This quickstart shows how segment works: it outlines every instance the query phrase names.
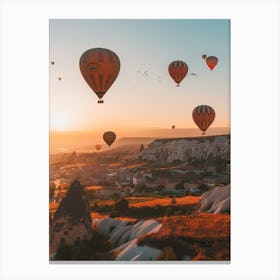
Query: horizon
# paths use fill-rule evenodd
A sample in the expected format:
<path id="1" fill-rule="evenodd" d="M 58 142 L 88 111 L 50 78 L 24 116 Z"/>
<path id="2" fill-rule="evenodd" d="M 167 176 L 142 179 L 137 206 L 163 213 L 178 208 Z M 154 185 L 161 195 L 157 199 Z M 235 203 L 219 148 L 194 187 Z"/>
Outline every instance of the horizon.
<path id="1" fill-rule="evenodd" d="M 64 152 L 72 152 L 73 150 L 87 152 L 93 151 L 96 144 L 102 144 L 102 151 L 109 150 L 102 137 L 103 133 L 103 130 L 95 131 L 97 130 L 84 130 L 82 131 L 49 131 L 50 142 L 49 145 L 49 150 L 50 154 L 54 154 Z M 197 128 L 176 128 L 173 130 L 170 128 L 146 129 L 141 130 L 137 130 L 130 134 L 116 133 L 117 135 L 115 143 L 112 144 L 111 149 L 119 146 L 119 142 L 121 139 L 125 139 L 133 141 L 139 139 L 145 140 L 143 143 L 146 144 L 146 141 L 155 139 L 174 138 L 202 137 L 213 136 L 217 136 L 225 134 L 230 135 L 230 127 L 210 127 L 207 132 L 205 136 L 201 135 L 201 131 Z M 134 143 L 133 143 L 135 145 L 139 145 Z"/>

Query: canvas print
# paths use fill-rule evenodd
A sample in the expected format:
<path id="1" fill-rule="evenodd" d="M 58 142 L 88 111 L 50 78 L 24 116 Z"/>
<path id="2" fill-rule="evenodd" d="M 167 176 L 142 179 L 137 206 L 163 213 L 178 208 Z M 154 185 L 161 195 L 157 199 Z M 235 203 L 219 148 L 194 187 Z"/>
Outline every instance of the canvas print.
<path id="1" fill-rule="evenodd" d="M 49 154 L 49 258 L 51 262 L 71 261 L 146 262 L 171 262 L 230 261 L 230 53 L 230 19 L 51 19 L 49 23 L 50 139 Z"/>

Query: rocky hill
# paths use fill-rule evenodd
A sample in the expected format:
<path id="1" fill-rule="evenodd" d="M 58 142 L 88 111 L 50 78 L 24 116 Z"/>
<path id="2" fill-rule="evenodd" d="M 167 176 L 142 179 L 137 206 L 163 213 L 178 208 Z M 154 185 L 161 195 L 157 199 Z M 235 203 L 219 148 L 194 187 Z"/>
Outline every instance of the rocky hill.
<path id="1" fill-rule="evenodd" d="M 230 211 L 230 185 L 228 185 L 224 187 L 217 187 L 212 190 L 206 192 L 202 195 L 199 203 L 200 207 L 199 206 L 198 212 L 205 212 L 217 214 L 220 213 L 229 213 Z"/>
<path id="2" fill-rule="evenodd" d="M 230 156 L 230 135 L 221 135 L 219 136 L 198 137 L 186 138 L 180 138 L 158 139 L 154 140 L 152 143 L 148 145 L 148 148 L 139 153 L 138 158 L 151 161 L 158 162 L 162 164 L 168 164 L 177 161 L 187 162 L 195 160 L 207 160 L 211 159 L 213 160 L 218 159 L 229 160 Z"/>
<path id="3" fill-rule="evenodd" d="M 117 220 L 108 218 L 110 219 L 104 219 L 97 222 L 96 227 L 97 232 L 102 235 L 107 237 L 114 247 L 113 252 L 117 255 L 115 261 L 122 261 L 149 260 L 155 260 L 161 251 L 161 250 L 147 246 L 138 246 L 138 242 L 141 237 L 149 235 L 155 233 L 159 231 L 162 225 L 158 222 L 154 220 L 139 221 L 132 224 L 127 221 Z"/>
<path id="4" fill-rule="evenodd" d="M 83 187 L 77 179 L 71 185 L 68 190 L 65 197 L 62 200 L 57 210 L 54 215 L 51 226 L 50 233 L 50 254 L 54 253 L 62 241 L 68 244 L 73 244 L 77 240 L 84 239 L 90 237 L 91 231 L 91 225 L 92 221 L 91 219 L 89 203 L 86 197 L 84 192 Z"/>

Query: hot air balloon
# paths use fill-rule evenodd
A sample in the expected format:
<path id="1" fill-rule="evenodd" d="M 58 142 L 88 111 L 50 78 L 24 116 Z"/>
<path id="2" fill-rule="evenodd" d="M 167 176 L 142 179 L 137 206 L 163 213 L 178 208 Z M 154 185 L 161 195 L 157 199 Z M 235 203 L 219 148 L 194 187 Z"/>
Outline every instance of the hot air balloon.
<path id="1" fill-rule="evenodd" d="M 102 147 L 102 145 L 98 144 L 96 146 L 95 144 L 95 148 L 98 152 Z"/>
<path id="2" fill-rule="evenodd" d="M 63 78 L 59 77 L 58 76 L 58 80 L 61 80 Z"/>
<path id="3" fill-rule="evenodd" d="M 175 129 L 175 125 L 172 125 L 172 129 L 174 130 Z"/>
<path id="4" fill-rule="evenodd" d="M 102 98 L 114 82 L 119 74 L 120 68 L 120 61 L 117 55 L 113 51 L 103 48 L 94 48 L 86 51 L 81 56 L 79 64 L 82 75 L 90 87 L 95 93 L 99 97 L 98 103 L 103 103 Z"/>
<path id="5" fill-rule="evenodd" d="M 218 62 L 218 58 L 214 56 L 210 56 L 206 58 L 206 63 L 212 72 L 213 68 L 214 69 Z"/>
<path id="6" fill-rule="evenodd" d="M 174 80 L 178 87 L 180 86 L 180 82 L 184 79 L 188 72 L 188 67 L 186 63 L 182 61 L 174 61 L 170 63 L 168 69 L 170 75 L 173 80 Z"/>
<path id="7" fill-rule="evenodd" d="M 201 105 L 194 108 L 192 115 L 193 119 L 196 124 L 200 129 L 202 131 L 202 135 L 205 135 L 205 132 L 208 128 L 213 122 L 215 118 L 215 112 L 213 108 L 207 105 Z"/>
<path id="8" fill-rule="evenodd" d="M 103 138 L 107 145 L 110 147 L 113 142 L 114 142 L 116 138 L 116 134 L 115 133 L 111 131 L 108 131 L 103 134 Z"/>
<path id="9" fill-rule="evenodd" d="M 53 61 L 51 61 L 51 64 L 54 65 L 56 63 Z"/>
<path id="10" fill-rule="evenodd" d="M 206 54 L 203 54 L 202 57 L 204 60 L 208 57 L 207 56 Z"/>

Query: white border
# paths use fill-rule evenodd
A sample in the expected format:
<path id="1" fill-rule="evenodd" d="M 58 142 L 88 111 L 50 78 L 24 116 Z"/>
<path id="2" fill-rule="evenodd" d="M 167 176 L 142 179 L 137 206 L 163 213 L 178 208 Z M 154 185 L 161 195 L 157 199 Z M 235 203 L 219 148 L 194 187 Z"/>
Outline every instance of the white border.
<path id="1" fill-rule="evenodd" d="M 279 13 L 279 1 L 273 1 L 99 1 L 1 1 L 1 194 L 1 250 L 0 279 L 123 279 L 231 279 L 279 279 L 279 169 Z M 231 19 L 231 69 L 232 85 L 231 90 L 232 164 L 232 245 L 231 264 L 161 265 L 49 265 L 48 260 L 48 144 L 48 18 L 227 18 Z"/>

